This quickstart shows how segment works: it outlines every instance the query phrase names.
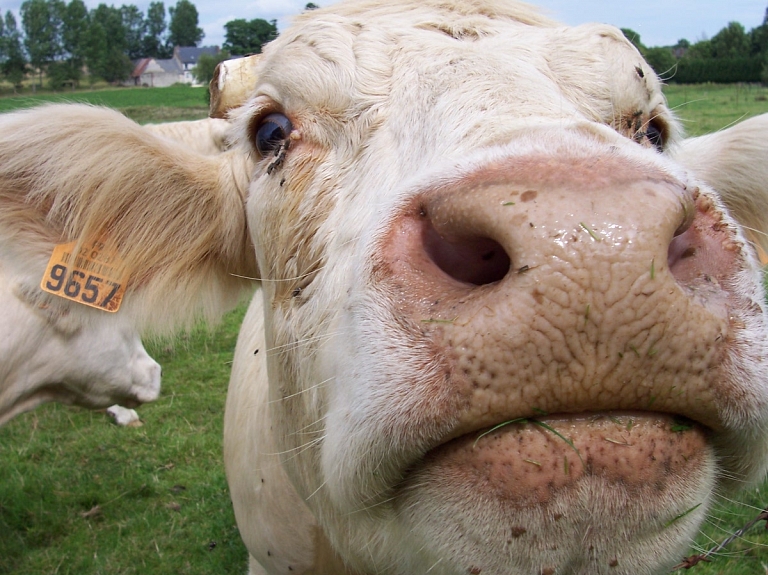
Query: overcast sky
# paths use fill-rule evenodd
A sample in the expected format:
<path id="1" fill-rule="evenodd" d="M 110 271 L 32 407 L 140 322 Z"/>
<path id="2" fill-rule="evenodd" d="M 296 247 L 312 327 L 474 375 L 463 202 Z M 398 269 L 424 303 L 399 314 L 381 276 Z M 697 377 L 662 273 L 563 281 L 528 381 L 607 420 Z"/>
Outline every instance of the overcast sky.
<path id="1" fill-rule="evenodd" d="M 682 37 L 692 42 L 711 37 L 733 20 L 739 22 L 748 30 L 762 23 L 768 0 L 645 0 L 641 2 L 620 2 L 616 0 L 532 0 L 552 17 L 567 24 L 574 25 L 586 22 L 601 22 L 632 29 L 640 34 L 642 42 L 648 46 L 674 45 Z M 289 24 L 291 16 L 300 12 L 309 0 L 192 0 L 199 12 L 201 26 L 205 32 L 204 45 L 221 45 L 224 40 L 224 24 L 234 18 L 277 20 L 279 29 L 283 29 Z M 84 0 L 90 9 L 101 3 L 118 5 L 134 3 L 145 12 L 150 0 Z M 3 13 L 9 8 L 17 12 L 22 0 L 0 0 L 0 7 Z M 331 4 L 331 0 L 314 0 L 316 5 L 325 6 Z M 166 9 L 177 0 L 165 0 Z"/>

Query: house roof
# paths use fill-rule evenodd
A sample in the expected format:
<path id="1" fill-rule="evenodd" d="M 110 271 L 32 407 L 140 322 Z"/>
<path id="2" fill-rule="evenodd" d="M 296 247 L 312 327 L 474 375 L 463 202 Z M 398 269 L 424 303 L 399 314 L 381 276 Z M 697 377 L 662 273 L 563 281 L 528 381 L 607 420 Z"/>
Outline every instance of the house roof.
<path id="1" fill-rule="evenodd" d="M 216 56 L 220 51 L 218 46 L 206 46 L 204 47 L 174 47 L 174 57 L 178 59 L 182 64 L 190 64 L 192 65 L 197 64 L 200 55 L 205 54 Z"/>
<path id="2" fill-rule="evenodd" d="M 174 58 L 169 59 L 159 59 L 155 61 L 159 67 L 163 69 L 164 72 L 173 73 L 182 73 L 183 71 L 182 67 L 179 62 L 179 61 Z"/>
<path id="3" fill-rule="evenodd" d="M 135 66 L 131 74 L 131 78 L 139 77 L 144 71 L 152 58 L 143 58 L 138 60 L 134 62 Z"/>
<path id="4" fill-rule="evenodd" d="M 178 60 L 173 58 L 167 59 L 144 58 L 137 61 L 134 69 L 130 76 L 134 78 L 139 77 L 143 74 L 148 73 L 158 73 L 162 72 L 169 73 L 181 74 L 183 71 L 182 67 Z"/>

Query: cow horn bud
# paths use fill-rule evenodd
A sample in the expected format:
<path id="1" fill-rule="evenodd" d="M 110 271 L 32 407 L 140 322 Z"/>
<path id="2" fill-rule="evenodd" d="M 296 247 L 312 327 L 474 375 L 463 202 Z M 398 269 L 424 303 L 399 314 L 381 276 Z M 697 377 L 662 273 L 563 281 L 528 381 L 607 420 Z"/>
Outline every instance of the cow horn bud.
<path id="1" fill-rule="evenodd" d="M 256 54 L 237 59 L 227 60 L 218 64 L 210 84 L 210 100 L 209 117 L 214 118 L 226 118 L 227 112 L 232 109 L 243 105 L 255 87 L 257 79 L 255 68 L 261 55 Z"/>

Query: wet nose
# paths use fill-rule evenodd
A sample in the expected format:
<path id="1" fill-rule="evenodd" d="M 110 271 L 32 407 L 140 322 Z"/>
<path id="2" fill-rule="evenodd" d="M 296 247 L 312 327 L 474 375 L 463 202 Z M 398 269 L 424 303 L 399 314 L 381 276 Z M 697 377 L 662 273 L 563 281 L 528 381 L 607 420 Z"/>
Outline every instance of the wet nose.
<path id="1" fill-rule="evenodd" d="M 416 197 L 396 224 L 396 261 L 420 277 L 419 295 L 497 286 L 494 291 L 513 289 L 522 274 L 561 260 L 580 273 L 593 275 L 582 288 L 599 289 L 604 270 L 589 272 L 597 265 L 608 265 L 612 274 L 632 275 L 674 273 L 680 260 L 693 256 L 689 242 L 674 240 L 690 230 L 696 216 L 696 193 L 661 173 L 643 173 L 614 159 L 592 159 L 587 166 L 577 160 L 567 160 L 553 165 L 552 160 L 530 158 L 523 168 L 518 164 L 491 166 L 446 189 L 430 190 Z"/>
<path id="2" fill-rule="evenodd" d="M 719 215 L 697 193 L 660 168 L 628 160 L 606 147 L 604 153 L 585 158 L 532 155 L 488 164 L 451 183 L 420 190 L 393 220 L 383 250 L 388 272 L 385 280 L 398 313 L 435 343 L 435 353 L 448 358 L 453 386 L 471 398 L 468 418 L 497 423 L 501 413 L 531 416 L 544 411 L 548 413 L 622 409 L 649 409 L 698 415 L 706 401 L 696 407 L 696 394 L 707 394 L 704 371 L 717 362 L 716 344 L 727 332 L 726 296 L 722 288 L 735 266 L 728 233 L 719 223 Z"/>

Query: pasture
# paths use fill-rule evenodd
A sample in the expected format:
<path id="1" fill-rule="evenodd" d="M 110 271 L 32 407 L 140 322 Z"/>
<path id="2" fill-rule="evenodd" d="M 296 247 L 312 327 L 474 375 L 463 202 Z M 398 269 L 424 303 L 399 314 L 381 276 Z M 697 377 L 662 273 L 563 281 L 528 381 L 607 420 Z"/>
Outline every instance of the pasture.
<path id="1" fill-rule="evenodd" d="M 173 342 L 147 342 L 147 350 L 163 367 L 162 399 L 139 410 L 145 426 L 134 428 L 117 428 L 105 414 L 50 404 L 24 415 L 0 429 L 0 574 L 37 575 L 47 574 L 220 573 L 244 573 L 246 561 L 229 500 L 221 455 L 222 417 L 229 370 L 243 307 L 228 315 L 219 326 L 197 329 Z M 140 122 L 195 119 L 206 116 L 204 89 L 175 87 L 166 89 L 128 89 L 0 99 L 0 112 L 54 100 L 83 101 L 115 107 Z M 670 104 L 684 120 L 688 133 L 696 135 L 723 128 L 731 123 L 768 110 L 768 89 L 758 87 L 712 86 L 670 86 L 667 92 Z M 694 567 L 693 574 L 761 575 L 768 573 L 768 532 L 757 527 L 720 554 L 712 564 Z M 721 500 L 697 543 L 701 550 L 708 549 L 753 518 L 768 502 L 768 483 L 734 501 Z"/>
<path id="2" fill-rule="evenodd" d="M 140 123 L 153 123 L 201 119 L 207 116 L 208 110 L 205 88 L 182 85 L 176 85 L 166 88 L 131 88 L 95 90 L 55 93 L 43 93 L 36 95 L 12 96 L 0 97 L 0 113 L 47 103 L 64 103 L 68 102 L 87 103 L 118 109 L 128 117 Z"/>

